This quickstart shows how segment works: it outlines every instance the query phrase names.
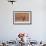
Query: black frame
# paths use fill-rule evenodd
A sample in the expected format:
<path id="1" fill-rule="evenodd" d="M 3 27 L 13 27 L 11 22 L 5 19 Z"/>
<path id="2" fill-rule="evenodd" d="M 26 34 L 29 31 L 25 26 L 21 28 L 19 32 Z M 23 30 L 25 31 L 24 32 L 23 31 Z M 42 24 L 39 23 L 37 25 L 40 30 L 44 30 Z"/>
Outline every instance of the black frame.
<path id="1" fill-rule="evenodd" d="M 16 25 L 28 25 L 32 24 L 32 19 L 30 19 L 30 23 L 15 23 L 14 20 L 14 13 L 19 12 L 30 12 L 30 13 L 32 17 L 32 11 L 13 11 L 13 24 Z"/>

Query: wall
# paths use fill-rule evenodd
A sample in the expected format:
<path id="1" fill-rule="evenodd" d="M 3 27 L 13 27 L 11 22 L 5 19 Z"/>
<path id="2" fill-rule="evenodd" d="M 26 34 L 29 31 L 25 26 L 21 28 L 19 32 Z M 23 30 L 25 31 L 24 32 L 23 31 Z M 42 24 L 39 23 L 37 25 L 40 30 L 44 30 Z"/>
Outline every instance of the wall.
<path id="1" fill-rule="evenodd" d="M 6 0 L 0 0 L 0 40 L 12 40 L 10 39 L 15 40 L 15 38 L 16 38 L 18 33 L 20 32 L 24 32 L 30 34 L 32 39 L 34 40 L 41 41 L 39 40 L 44 40 L 46 39 L 42 37 L 46 37 L 43 35 L 46 35 L 46 34 L 43 34 L 46 32 L 44 26 L 45 28 L 45 19 L 46 19 L 45 17 L 44 19 L 45 15 L 43 17 L 43 12 L 44 12 L 42 7 L 44 6 L 42 6 L 43 2 L 42 0 L 17 0 L 13 5 L 9 2 Z M 13 25 L 13 11 L 19 11 L 20 9 L 20 11 L 24 10 L 29 11 L 27 10 L 32 11 L 32 25 Z"/>

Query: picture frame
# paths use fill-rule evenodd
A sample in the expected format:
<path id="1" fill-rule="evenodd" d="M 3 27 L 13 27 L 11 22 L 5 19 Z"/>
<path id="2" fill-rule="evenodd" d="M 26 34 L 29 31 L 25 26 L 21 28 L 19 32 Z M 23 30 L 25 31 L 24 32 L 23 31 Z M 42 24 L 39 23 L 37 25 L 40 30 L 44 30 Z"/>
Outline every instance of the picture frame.
<path id="1" fill-rule="evenodd" d="M 13 11 L 13 24 L 17 25 L 21 25 L 26 24 L 24 25 L 28 24 L 32 24 L 32 11 Z"/>

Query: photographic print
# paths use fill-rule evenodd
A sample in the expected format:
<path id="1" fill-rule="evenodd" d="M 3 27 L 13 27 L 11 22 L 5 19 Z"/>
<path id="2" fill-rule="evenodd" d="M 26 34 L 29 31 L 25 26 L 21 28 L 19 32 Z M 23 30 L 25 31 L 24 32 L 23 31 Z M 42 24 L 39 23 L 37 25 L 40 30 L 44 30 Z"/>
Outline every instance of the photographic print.
<path id="1" fill-rule="evenodd" d="M 13 11 L 13 24 L 32 24 L 32 11 Z"/>

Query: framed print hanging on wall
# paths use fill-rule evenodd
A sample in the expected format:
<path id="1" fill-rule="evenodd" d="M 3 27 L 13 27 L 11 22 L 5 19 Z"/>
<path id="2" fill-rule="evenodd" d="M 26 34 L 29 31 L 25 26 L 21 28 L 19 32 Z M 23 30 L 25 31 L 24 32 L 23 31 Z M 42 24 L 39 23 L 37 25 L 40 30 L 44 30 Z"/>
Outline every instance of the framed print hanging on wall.
<path id="1" fill-rule="evenodd" d="M 13 11 L 13 24 L 18 24 L 16 25 L 21 24 L 19 25 L 24 24 L 32 24 L 32 11 Z"/>

